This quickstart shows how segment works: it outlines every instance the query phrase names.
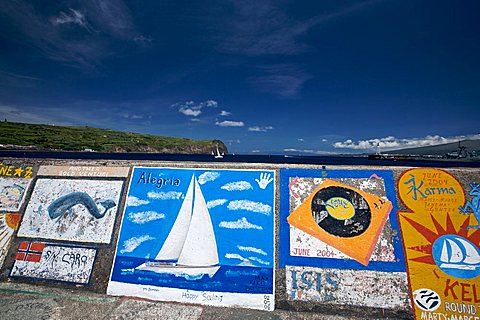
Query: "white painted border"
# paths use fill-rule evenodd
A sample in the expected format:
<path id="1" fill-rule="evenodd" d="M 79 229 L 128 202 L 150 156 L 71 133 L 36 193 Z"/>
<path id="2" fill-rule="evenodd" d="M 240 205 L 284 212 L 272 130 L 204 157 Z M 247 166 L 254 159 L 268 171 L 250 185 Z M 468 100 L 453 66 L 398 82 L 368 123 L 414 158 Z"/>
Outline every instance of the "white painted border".
<path id="1" fill-rule="evenodd" d="M 131 296 L 144 298 L 152 300 L 156 300 L 185 303 L 191 303 L 214 306 L 231 307 L 240 307 L 271 311 L 274 311 L 274 294 L 262 294 L 240 293 L 221 292 L 211 291 L 200 291 L 184 289 L 152 286 L 126 283 L 114 281 L 110 281 L 107 288 L 107 294 L 118 296 Z M 209 301 L 204 297 L 221 297 L 221 301 Z M 268 306 L 263 303 L 268 296 L 270 303 Z M 186 298 L 187 295 L 193 298 Z"/>
<path id="2" fill-rule="evenodd" d="M 114 260 L 111 267 L 109 280 L 107 288 L 107 294 L 118 296 L 127 296 L 138 297 L 155 300 L 178 302 L 195 303 L 214 306 L 235 307 L 237 306 L 246 308 L 273 311 L 275 307 L 275 297 L 276 249 L 276 200 L 277 178 L 275 169 L 262 170 L 256 169 L 229 169 L 207 168 L 198 168 L 157 167 L 133 166 L 130 175 L 130 180 L 128 184 L 128 188 L 124 191 L 127 197 L 130 190 L 135 169 L 165 169 L 219 171 L 252 171 L 273 173 L 273 209 L 272 213 L 273 225 L 273 253 L 272 294 L 235 293 L 210 291 L 199 291 L 176 288 L 125 283 L 111 280 L 116 260 L 118 248 L 118 242 L 121 236 L 125 212 L 127 206 L 126 201 L 123 207 L 119 234 L 116 240 Z M 187 292 L 201 294 L 203 293 L 224 295 L 222 302 L 212 303 L 205 303 L 188 300 L 182 300 L 182 294 Z M 266 309 L 264 303 L 265 297 L 270 298 L 270 305 Z"/>

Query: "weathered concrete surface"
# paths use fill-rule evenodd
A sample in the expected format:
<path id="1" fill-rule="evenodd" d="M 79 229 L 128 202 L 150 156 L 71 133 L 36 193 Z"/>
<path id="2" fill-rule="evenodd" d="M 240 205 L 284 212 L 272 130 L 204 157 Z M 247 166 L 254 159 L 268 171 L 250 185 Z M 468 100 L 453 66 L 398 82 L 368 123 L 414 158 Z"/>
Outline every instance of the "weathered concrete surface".
<path id="1" fill-rule="evenodd" d="M 35 285 L 12 283 L 0 283 L 0 320 L 20 319 L 27 320 L 84 320 L 97 319 L 112 320 L 117 319 L 128 320 L 132 319 L 139 320 L 161 319 L 176 320 L 235 319 L 270 319 L 274 320 L 307 319 L 330 319 L 337 320 L 376 319 L 380 318 L 387 319 L 398 319 L 402 317 L 383 317 L 377 314 L 373 314 L 369 317 L 352 314 L 348 315 L 335 314 L 335 310 L 331 310 L 327 313 L 286 311 L 279 309 L 272 312 L 235 308 L 223 308 L 203 306 L 186 305 L 174 303 L 165 303 L 125 298 L 120 298 L 83 291 L 52 288 Z"/>

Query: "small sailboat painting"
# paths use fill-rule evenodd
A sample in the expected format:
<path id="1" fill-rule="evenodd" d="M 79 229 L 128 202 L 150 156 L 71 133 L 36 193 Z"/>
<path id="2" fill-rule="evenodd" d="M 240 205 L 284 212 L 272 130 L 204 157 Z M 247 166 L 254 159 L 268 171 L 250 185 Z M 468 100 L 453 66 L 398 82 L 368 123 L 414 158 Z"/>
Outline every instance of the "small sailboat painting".
<path id="1" fill-rule="evenodd" d="M 458 235 L 444 235 L 436 240 L 433 246 L 433 255 L 436 265 L 444 272 L 449 275 L 459 278 L 469 279 L 477 277 L 480 273 L 480 250 L 470 241 Z"/>
<path id="2" fill-rule="evenodd" d="M 155 261 L 148 261 L 135 268 L 139 270 L 151 271 L 157 273 L 167 273 L 189 277 L 200 277 L 206 274 L 211 277 L 217 272 L 220 267 L 218 265 L 219 261 L 215 236 L 207 205 L 196 177 L 192 175 L 191 181 L 175 222 L 161 249 L 155 258 Z"/>
<path id="3" fill-rule="evenodd" d="M 274 300 L 275 240 L 274 236 L 275 202 L 275 172 L 270 170 L 210 169 L 135 167 L 132 172 L 118 242 L 107 293 L 115 295 L 127 295 L 165 301 L 173 301 L 221 306 L 241 306 L 254 309 L 273 310 Z"/>

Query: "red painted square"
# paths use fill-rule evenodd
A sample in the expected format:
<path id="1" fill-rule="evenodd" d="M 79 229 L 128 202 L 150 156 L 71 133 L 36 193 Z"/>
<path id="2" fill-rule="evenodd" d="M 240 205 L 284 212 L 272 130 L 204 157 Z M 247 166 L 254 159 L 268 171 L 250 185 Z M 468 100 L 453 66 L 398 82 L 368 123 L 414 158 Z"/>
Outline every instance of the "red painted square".
<path id="1" fill-rule="evenodd" d="M 28 250 L 28 245 L 29 247 L 30 242 L 29 242 L 24 241 L 20 243 L 18 250 L 26 250 L 24 251 Z"/>
<path id="2" fill-rule="evenodd" d="M 30 251 L 42 252 L 45 246 L 45 243 L 37 242 L 32 242 L 31 246 L 30 247 Z"/>
<path id="3" fill-rule="evenodd" d="M 41 254 L 38 254 L 31 253 L 27 254 L 27 256 L 26 261 L 33 262 L 40 262 L 41 256 Z"/>
<path id="4" fill-rule="evenodd" d="M 15 255 L 15 260 L 19 260 L 23 261 L 25 257 L 25 253 L 21 252 L 17 252 L 16 257 Z"/>

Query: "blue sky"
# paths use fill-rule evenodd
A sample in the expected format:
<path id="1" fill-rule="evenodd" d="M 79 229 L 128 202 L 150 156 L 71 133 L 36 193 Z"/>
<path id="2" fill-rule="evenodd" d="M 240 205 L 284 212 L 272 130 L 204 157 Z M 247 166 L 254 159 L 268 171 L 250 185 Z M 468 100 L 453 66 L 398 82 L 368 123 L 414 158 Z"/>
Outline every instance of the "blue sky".
<path id="1" fill-rule="evenodd" d="M 479 138 L 480 102 L 480 43 L 478 39 L 480 2 L 473 0 L 461 1 L 398 1 L 388 0 L 366 1 L 226 1 L 123 1 L 119 0 L 34 2 L 12 0 L 0 2 L 0 115 L 10 121 L 67 125 L 85 125 L 132 132 L 202 139 L 221 139 L 233 153 L 299 153 L 310 154 L 355 153 L 375 150 L 378 145 L 384 150 L 450 142 L 465 138 Z"/>

